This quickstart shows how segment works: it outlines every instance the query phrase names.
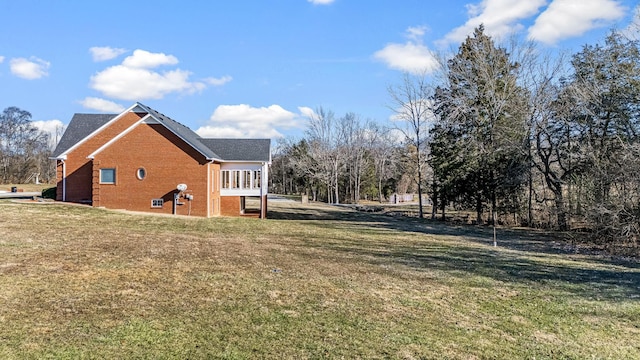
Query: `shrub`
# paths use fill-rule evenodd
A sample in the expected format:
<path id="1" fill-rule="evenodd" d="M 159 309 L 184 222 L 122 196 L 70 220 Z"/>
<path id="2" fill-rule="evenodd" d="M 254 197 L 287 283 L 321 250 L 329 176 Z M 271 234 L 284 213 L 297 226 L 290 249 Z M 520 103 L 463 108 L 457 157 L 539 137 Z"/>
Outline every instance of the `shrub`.
<path id="1" fill-rule="evenodd" d="M 42 197 L 46 199 L 51 199 L 55 200 L 56 198 L 56 187 L 49 187 L 51 188 L 46 188 L 42 190 Z"/>

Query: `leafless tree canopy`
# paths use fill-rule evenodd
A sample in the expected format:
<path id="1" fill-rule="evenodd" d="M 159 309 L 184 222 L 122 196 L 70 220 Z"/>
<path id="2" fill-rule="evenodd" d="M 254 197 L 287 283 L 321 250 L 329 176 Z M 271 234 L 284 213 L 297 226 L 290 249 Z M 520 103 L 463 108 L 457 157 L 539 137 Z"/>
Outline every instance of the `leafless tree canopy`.
<path id="1" fill-rule="evenodd" d="M 12 183 L 16 184 L 31 181 L 37 175 L 39 179 L 49 182 L 56 178 L 49 158 L 51 152 L 49 135 L 40 131 L 31 124 L 31 113 L 16 107 L 7 107 L 0 116 L 0 178 L 4 184 Z"/>

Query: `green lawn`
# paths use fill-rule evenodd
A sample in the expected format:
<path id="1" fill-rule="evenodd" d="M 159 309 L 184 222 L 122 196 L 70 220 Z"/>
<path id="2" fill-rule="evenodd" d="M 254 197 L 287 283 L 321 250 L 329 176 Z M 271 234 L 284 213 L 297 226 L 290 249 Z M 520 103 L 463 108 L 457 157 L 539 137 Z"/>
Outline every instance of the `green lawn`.
<path id="1" fill-rule="evenodd" d="M 426 220 L 361 213 L 314 204 L 270 203 L 269 220 L 230 218 L 204 219 L 133 214 L 58 204 L 26 204 L 0 200 L 0 359 L 85 358 L 141 358 L 302 359 L 309 358 L 476 359 L 640 359 L 640 263 L 633 261 L 614 261 L 605 257 L 565 253 L 562 246 L 543 233 L 499 230 L 499 248 L 492 247 L 491 230 L 469 226 L 450 227 Z"/>

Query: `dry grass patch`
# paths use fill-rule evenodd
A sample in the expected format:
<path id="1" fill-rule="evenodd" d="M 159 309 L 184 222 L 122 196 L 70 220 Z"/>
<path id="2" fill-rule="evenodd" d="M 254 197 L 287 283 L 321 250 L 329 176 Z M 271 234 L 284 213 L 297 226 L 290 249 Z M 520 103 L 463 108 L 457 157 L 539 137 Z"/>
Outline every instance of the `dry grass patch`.
<path id="1" fill-rule="evenodd" d="M 504 247 L 493 249 L 484 230 L 472 227 L 447 227 L 438 223 L 359 213 L 325 206 L 271 203 L 269 220 L 230 218 L 205 219 L 136 215 L 77 206 L 16 204 L 4 200 L 0 205 L 0 357 L 5 358 L 341 358 L 618 358 L 640 358 L 637 339 L 640 334 L 640 271 L 637 263 L 614 263 L 605 259 L 559 253 L 536 233 L 505 233 Z"/>

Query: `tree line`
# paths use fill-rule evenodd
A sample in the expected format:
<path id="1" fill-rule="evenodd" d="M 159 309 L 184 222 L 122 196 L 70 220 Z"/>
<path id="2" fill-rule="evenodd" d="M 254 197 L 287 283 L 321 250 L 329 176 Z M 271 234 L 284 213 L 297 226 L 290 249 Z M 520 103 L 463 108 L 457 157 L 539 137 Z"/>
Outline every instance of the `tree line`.
<path id="1" fill-rule="evenodd" d="M 50 136 L 48 133 L 41 131 L 32 124 L 31 114 L 27 111 L 12 106 L 4 109 L 0 116 L 0 180 L 2 184 L 20 184 L 39 181 L 51 184 L 55 179 L 55 167 L 49 158 L 52 152 Z"/>
<path id="2" fill-rule="evenodd" d="M 626 33 L 611 31 L 601 43 L 585 46 L 570 56 L 547 56 L 533 44 L 510 40 L 499 44 L 480 27 L 461 44 L 456 53 L 443 60 L 438 73 L 406 74 L 398 84 L 389 87 L 390 107 L 396 115 L 384 126 L 351 113 L 338 118 L 328 109 L 319 108 L 311 118 L 304 139 L 281 141 L 273 155 L 271 192 L 305 193 L 320 201 L 356 203 L 364 198 L 385 201 L 391 193 L 415 192 L 428 195 L 432 218 L 445 218 L 450 208 L 473 211 L 476 223 L 500 223 L 565 230 L 580 229 L 595 240 L 608 244 L 637 244 L 640 230 L 640 46 L 632 31 Z M 420 195 L 420 217 L 425 216 Z"/>

